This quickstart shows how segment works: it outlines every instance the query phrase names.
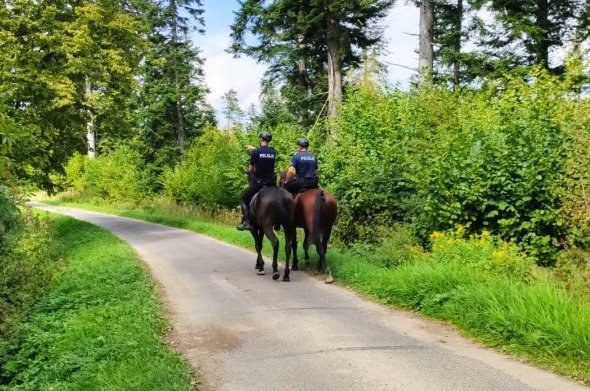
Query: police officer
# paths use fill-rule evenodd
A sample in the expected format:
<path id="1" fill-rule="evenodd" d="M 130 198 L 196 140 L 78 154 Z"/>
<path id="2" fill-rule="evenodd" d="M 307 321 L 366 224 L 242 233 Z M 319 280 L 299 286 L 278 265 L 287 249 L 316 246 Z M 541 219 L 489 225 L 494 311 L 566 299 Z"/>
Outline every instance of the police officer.
<path id="1" fill-rule="evenodd" d="M 251 226 L 248 214 L 248 207 L 250 202 L 256 193 L 265 186 L 276 186 L 275 162 L 276 158 L 276 150 L 268 145 L 272 138 L 271 132 L 264 131 L 259 134 L 260 146 L 256 148 L 252 146 L 245 147 L 251 152 L 248 170 L 249 186 L 244 192 L 241 197 L 240 204 L 243 216 L 242 221 L 237 228 L 239 230 L 251 230 Z"/>
<path id="2" fill-rule="evenodd" d="M 306 149 L 309 147 L 309 142 L 307 138 L 302 137 L 297 140 L 297 148 L 298 152 L 292 156 L 285 180 L 285 188 L 294 195 L 303 189 L 318 188 L 318 164 L 317 157 Z"/>

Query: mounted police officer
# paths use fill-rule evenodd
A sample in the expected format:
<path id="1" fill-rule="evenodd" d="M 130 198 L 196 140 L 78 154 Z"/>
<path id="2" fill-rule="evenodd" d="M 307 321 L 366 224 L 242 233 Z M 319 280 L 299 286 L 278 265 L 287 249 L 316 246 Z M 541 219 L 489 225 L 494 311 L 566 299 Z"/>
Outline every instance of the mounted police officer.
<path id="1" fill-rule="evenodd" d="M 290 164 L 285 179 L 285 188 L 294 195 L 304 189 L 318 188 L 318 161 L 316 155 L 308 151 L 309 143 L 307 138 L 302 137 L 297 140 L 297 152 L 291 159 Z"/>
<path id="2" fill-rule="evenodd" d="M 273 138 L 269 131 L 264 131 L 259 134 L 260 146 L 257 148 L 250 146 L 245 147 L 251 152 L 248 170 L 249 186 L 244 192 L 241 197 L 240 204 L 243 216 L 242 221 L 237 228 L 239 230 L 250 230 L 251 228 L 248 212 L 248 207 L 252 199 L 257 192 L 265 186 L 276 186 L 275 162 L 276 158 L 276 150 L 268 145 Z"/>

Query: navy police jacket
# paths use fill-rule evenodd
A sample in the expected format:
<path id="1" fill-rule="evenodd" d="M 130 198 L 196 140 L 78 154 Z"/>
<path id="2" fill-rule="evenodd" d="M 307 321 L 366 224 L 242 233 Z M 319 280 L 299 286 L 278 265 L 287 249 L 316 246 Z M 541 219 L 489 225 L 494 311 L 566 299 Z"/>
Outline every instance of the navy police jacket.
<path id="1" fill-rule="evenodd" d="M 269 180 L 273 180 L 275 176 L 275 167 L 276 153 L 275 149 L 269 146 L 260 146 L 260 147 L 251 152 L 250 160 L 250 164 L 255 167 L 255 179 L 262 181 Z"/>
<path id="2" fill-rule="evenodd" d="M 297 179 L 317 179 L 318 177 L 317 171 L 318 167 L 317 157 L 309 151 L 300 151 L 295 154 L 291 159 L 290 165 L 295 168 L 296 174 Z"/>

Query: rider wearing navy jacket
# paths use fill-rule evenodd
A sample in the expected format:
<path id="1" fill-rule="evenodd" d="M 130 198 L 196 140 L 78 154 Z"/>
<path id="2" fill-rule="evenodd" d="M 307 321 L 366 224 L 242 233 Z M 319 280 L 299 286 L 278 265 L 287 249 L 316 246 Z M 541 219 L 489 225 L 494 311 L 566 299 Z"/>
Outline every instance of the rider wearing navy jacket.
<path id="1" fill-rule="evenodd" d="M 248 170 L 249 186 L 244 192 L 241 197 L 240 204 L 243 216 L 242 221 L 237 228 L 239 230 L 250 230 L 251 228 L 248 213 L 248 207 L 250 202 L 256 193 L 265 186 L 276 186 L 276 177 L 275 170 L 276 150 L 268 145 L 272 138 L 271 132 L 264 131 L 259 134 L 260 146 L 257 148 L 250 146 L 245 147 L 251 152 Z"/>
<path id="2" fill-rule="evenodd" d="M 294 195 L 304 189 L 318 188 L 318 163 L 316 155 L 308 151 L 309 143 L 308 139 L 302 137 L 297 140 L 297 148 L 298 152 L 292 157 L 290 163 L 285 179 L 285 188 Z"/>

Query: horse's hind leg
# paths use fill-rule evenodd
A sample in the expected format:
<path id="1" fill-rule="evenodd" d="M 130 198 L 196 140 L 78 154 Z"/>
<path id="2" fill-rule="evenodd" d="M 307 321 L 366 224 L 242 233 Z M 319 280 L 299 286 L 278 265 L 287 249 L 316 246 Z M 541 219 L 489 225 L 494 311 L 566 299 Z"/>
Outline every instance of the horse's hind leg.
<path id="1" fill-rule="evenodd" d="M 293 261 L 291 270 L 299 270 L 298 264 L 297 245 L 297 239 L 296 230 L 294 227 L 291 243 L 292 243 Z M 286 230 L 284 234 L 287 234 Z"/>
<path id="2" fill-rule="evenodd" d="M 332 228 L 331 225 L 328 229 L 327 227 L 323 235 L 322 242 L 322 246 L 324 250 L 324 254 L 327 254 L 328 247 L 328 243 L 331 235 Z"/>
<path id="3" fill-rule="evenodd" d="M 303 245 L 304 253 L 304 261 L 307 269 L 308 268 L 309 268 L 311 264 L 309 253 L 309 249 L 311 245 L 310 240 L 310 235 L 309 230 L 304 228 L 304 241 Z"/>
<path id="4" fill-rule="evenodd" d="M 264 274 L 264 263 L 263 258 L 261 253 L 262 249 L 263 234 L 261 230 L 257 229 L 253 229 L 255 230 L 251 230 L 251 232 L 254 238 L 255 244 L 255 248 L 257 252 L 257 258 L 255 268 L 256 270 L 257 268 L 259 276 Z"/>
<path id="5" fill-rule="evenodd" d="M 283 279 L 283 281 L 290 281 L 290 274 L 289 263 L 291 252 L 292 243 L 296 234 L 295 228 L 289 227 L 284 226 L 285 238 L 285 255 L 286 259 L 285 264 L 285 269 Z"/>
<path id="6" fill-rule="evenodd" d="M 326 255 L 328 247 L 328 243 L 331 235 L 332 227 L 330 226 L 324 233 L 322 240 L 322 246 L 324 253 L 324 268 L 327 275 L 325 281 L 327 283 L 332 283 L 333 279 L 330 267 L 327 263 Z"/>
<path id="7" fill-rule="evenodd" d="M 317 238 L 315 242 L 316 251 L 319 257 L 317 264 L 317 271 L 322 273 L 325 269 L 325 253 L 321 238 Z"/>
<path id="8" fill-rule="evenodd" d="M 274 280 L 278 279 L 280 275 L 278 271 L 278 263 L 277 263 L 279 243 L 278 239 L 274 233 L 272 224 L 264 228 L 264 233 L 271 243 L 273 250 L 273 260 L 272 264 L 273 272 L 273 278 Z"/>
<path id="9" fill-rule="evenodd" d="M 326 276 L 325 283 L 332 283 L 333 279 L 330 268 L 327 264 L 324 248 L 323 241 L 318 238 L 315 244 L 317 253 L 318 253 L 319 259 L 317 264 L 317 268 L 318 272 L 325 272 Z"/>

